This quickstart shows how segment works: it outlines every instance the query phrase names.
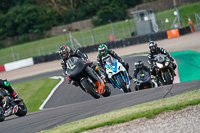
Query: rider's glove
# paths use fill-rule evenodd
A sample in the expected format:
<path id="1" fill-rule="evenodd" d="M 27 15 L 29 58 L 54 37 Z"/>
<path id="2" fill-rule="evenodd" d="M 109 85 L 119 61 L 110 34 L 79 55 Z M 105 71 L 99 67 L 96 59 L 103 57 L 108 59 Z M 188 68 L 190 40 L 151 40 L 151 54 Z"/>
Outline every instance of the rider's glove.
<path id="1" fill-rule="evenodd" d="M 93 61 L 90 61 L 86 59 L 83 61 L 85 62 L 87 66 L 93 63 L 91 62 Z"/>
<path id="2" fill-rule="evenodd" d="M 137 81 L 136 77 L 135 79 L 134 77 L 133 82 L 136 83 Z"/>
<path id="3" fill-rule="evenodd" d="M 67 74 L 66 76 L 68 79 L 68 84 L 72 83 L 71 82 L 71 80 Z"/>
<path id="4" fill-rule="evenodd" d="M 174 58 L 170 58 L 170 59 L 173 63 L 174 59 Z"/>

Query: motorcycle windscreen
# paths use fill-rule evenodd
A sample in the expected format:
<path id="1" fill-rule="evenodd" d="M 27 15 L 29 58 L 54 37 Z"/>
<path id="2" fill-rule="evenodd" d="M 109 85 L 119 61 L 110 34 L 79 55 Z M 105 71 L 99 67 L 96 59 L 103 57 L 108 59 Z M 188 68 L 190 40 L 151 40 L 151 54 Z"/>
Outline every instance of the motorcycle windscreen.
<path id="1" fill-rule="evenodd" d="M 146 71 L 144 70 L 143 70 L 139 71 L 139 73 L 137 75 L 137 79 L 143 81 L 144 82 L 148 82 L 151 78 L 150 79 L 150 74 Z"/>
<path id="2" fill-rule="evenodd" d="M 71 58 L 67 60 L 66 65 L 67 63 L 67 68 L 68 76 L 71 78 L 75 77 L 81 73 L 86 66 L 86 65 L 83 61 L 82 59 L 75 57 L 71 57 Z"/>
<path id="3" fill-rule="evenodd" d="M 159 54 L 155 56 L 157 57 L 153 58 L 158 62 L 160 63 L 165 61 L 165 55 L 161 54 Z"/>
<path id="4" fill-rule="evenodd" d="M 107 65 L 109 64 L 105 64 L 106 67 L 112 71 L 116 72 L 117 70 L 117 59 L 113 64 Z"/>

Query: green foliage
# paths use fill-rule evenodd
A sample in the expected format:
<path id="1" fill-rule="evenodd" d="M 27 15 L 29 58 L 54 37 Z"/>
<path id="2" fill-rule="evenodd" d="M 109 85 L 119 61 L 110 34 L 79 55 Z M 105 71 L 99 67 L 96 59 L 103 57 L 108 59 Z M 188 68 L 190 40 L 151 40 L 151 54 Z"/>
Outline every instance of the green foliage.
<path id="1" fill-rule="evenodd" d="M 64 1 L 65 0 L 54 1 L 53 5 L 51 1 L 45 0 L 39 1 L 41 0 L 2 0 L 0 6 L 0 40 L 5 39 L 9 37 L 19 36 L 30 33 L 35 33 L 41 36 L 44 31 L 54 26 L 60 25 L 67 24 L 80 20 L 91 18 L 97 15 L 99 18 L 98 20 L 94 20 L 94 24 L 97 25 L 108 23 L 108 19 L 109 20 L 113 21 L 120 20 L 127 18 L 125 10 L 129 7 L 132 7 L 142 2 L 142 0 L 133 0 L 135 1 L 126 0 L 120 1 L 122 0 L 86 0 Z"/>

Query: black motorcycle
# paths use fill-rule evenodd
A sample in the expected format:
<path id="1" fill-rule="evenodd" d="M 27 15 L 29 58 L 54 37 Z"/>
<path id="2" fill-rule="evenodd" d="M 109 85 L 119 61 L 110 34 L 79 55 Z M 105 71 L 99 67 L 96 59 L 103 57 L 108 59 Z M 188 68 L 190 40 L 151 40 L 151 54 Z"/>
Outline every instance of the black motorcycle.
<path id="1" fill-rule="evenodd" d="M 67 63 L 67 71 L 69 78 L 76 82 L 84 91 L 92 96 L 96 99 L 100 98 L 100 94 L 101 95 L 105 97 L 106 97 L 110 96 L 111 92 L 109 87 L 105 86 L 104 82 L 93 69 L 80 58 L 75 57 L 71 57 L 71 58 L 67 60 L 66 65 Z"/>
<path id="2" fill-rule="evenodd" d="M 160 82 L 164 85 L 166 85 L 173 84 L 173 80 L 174 80 L 175 73 L 173 69 L 171 60 L 166 57 L 168 56 L 161 54 L 159 54 L 155 56 L 154 61 L 154 67 L 156 71 L 156 75 L 157 75 Z"/>
<path id="3" fill-rule="evenodd" d="M 25 116 L 27 113 L 27 108 L 22 99 L 13 99 L 10 94 L 10 93 L 7 92 L 4 88 L 0 88 L 0 122 L 4 121 L 5 117 L 6 117 L 10 116 L 14 114 L 20 117 L 23 116 Z"/>
<path id="4" fill-rule="evenodd" d="M 158 86 L 156 82 L 155 82 L 153 78 L 152 80 L 150 73 L 144 70 L 142 70 L 138 72 L 137 76 L 137 80 L 135 84 L 135 89 L 136 91 L 150 88 L 157 87 Z"/>

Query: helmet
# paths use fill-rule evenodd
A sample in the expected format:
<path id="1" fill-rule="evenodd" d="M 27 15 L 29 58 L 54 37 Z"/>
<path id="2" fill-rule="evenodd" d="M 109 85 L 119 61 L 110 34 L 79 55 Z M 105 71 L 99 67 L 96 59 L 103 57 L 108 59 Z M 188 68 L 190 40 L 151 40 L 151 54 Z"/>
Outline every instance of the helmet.
<path id="1" fill-rule="evenodd" d="M 106 56 L 107 54 L 107 46 L 104 44 L 100 44 L 98 48 L 99 54 L 102 56 Z"/>
<path id="2" fill-rule="evenodd" d="M 68 46 L 64 45 L 60 47 L 59 50 L 59 55 L 60 55 L 62 59 L 69 59 L 71 54 L 70 52 L 70 48 Z"/>
<path id="3" fill-rule="evenodd" d="M 140 60 L 136 62 L 135 61 L 134 65 L 137 70 L 139 68 L 140 69 L 144 67 L 144 65 L 143 61 L 140 61 Z"/>
<path id="4" fill-rule="evenodd" d="M 153 41 L 152 40 L 151 42 L 150 40 L 149 45 L 150 52 L 154 53 L 155 51 L 156 53 L 157 43 Z"/>

